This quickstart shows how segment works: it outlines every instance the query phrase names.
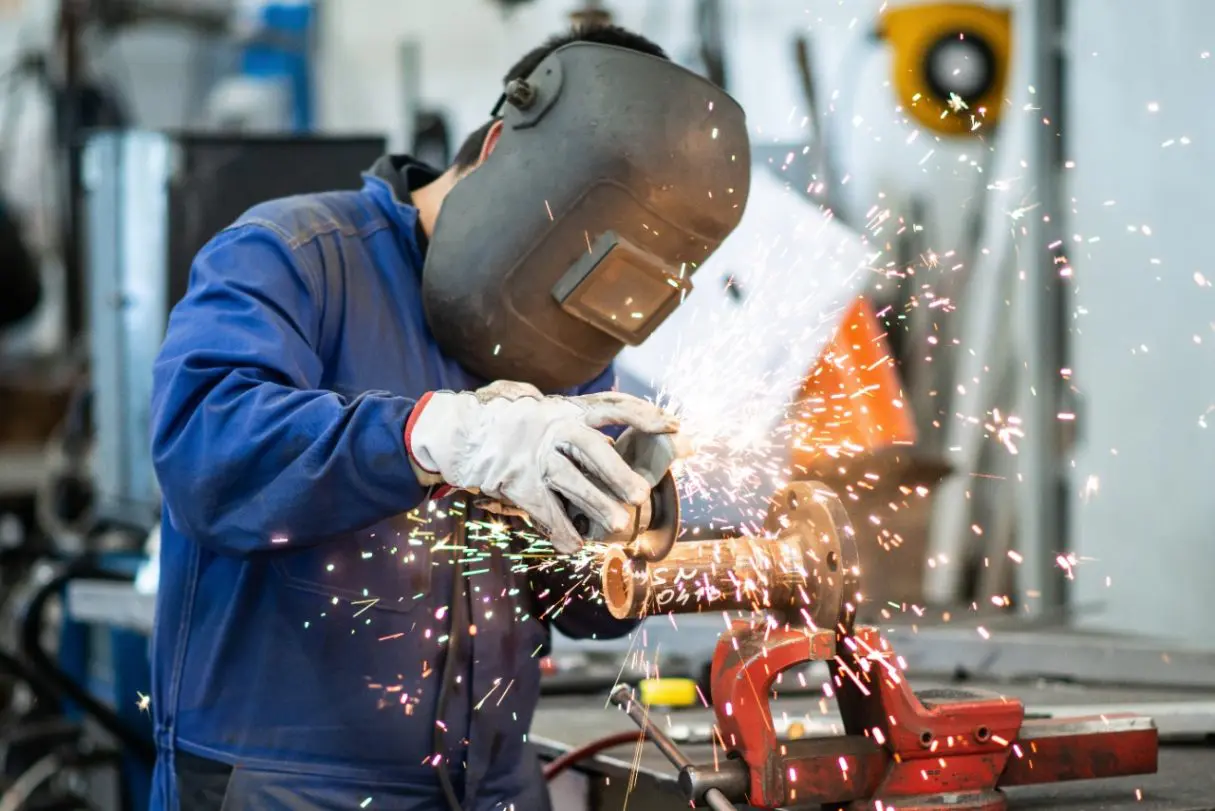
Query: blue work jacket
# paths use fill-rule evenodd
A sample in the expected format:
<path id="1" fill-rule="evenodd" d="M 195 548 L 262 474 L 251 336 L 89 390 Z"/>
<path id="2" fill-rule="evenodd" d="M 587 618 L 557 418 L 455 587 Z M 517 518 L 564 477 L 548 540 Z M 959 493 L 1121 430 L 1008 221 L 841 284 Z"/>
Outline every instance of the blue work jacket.
<path id="1" fill-rule="evenodd" d="M 483 543 L 463 560 L 471 631 L 455 653 L 459 676 L 443 719 L 436 719 L 436 702 L 448 649 L 453 592 L 450 503 L 431 501 L 410 467 L 402 434 L 415 401 L 430 390 L 472 390 L 484 384 L 439 351 L 424 318 L 419 286 L 425 246 L 406 190 L 381 174 L 367 173 L 362 190 L 303 196 L 261 204 L 213 239 L 195 258 L 187 294 L 174 310 L 155 369 L 152 448 L 164 502 L 160 582 L 154 635 L 152 708 L 159 754 L 152 808 L 177 810 L 173 757 L 177 751 L 235 766 L 225 809 L 389 808 L 404 811 L 446 810 L 433 764 L 446 757 L 465 811 L 507 808 L 535 787 L 523 745 L 539 695 L 539 657 L 548 642 L 550 622 L 571 637 L 620 637 L 634 626 L 613 620 L 598 601 L 578 599 L 555 571 L 531 572 L 501 544 Z M 435 724 L 444 730 L 445 752 L 435 752 Z M 610 371 L 583 391 L 609 388 Z"/>

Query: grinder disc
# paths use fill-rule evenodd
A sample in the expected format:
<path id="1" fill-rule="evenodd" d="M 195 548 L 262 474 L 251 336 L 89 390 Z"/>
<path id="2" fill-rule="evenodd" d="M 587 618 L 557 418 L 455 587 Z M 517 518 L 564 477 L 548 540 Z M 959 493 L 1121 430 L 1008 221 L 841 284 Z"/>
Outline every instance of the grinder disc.
<path id="1" fill-rule="evenodd" d="M 569 515 L 575 528 L 590 542 L 622 546 L 629 556 L 652 562 L 663 560 L 671 550 L 680 529 L 680 506 L 677 488 L 670 467 L 679 454 L 672 436 L 647 434 L 629 428 L 615 443 L 614 447 L 627 464 L 651 485 L 650 498 L 638 508 L 629 508 L 633 519 L 630 527 L 622 532 L 611 533 L 573 505 L 569 505 Z"/>
<path id="2" fill-rule="evenodd" d="M 680 524 L 680 503 L 673 475 L 668 471 L 651 491 L 649 504 L 636 511 L 637 518 L 630 538 L 623 541 L 626 552 L 632 557 L 654 562 L 662 561 L 669 553 L 678 535 Z M 642 513 L 648 513 L 646 520 L 642 522 Z"/>

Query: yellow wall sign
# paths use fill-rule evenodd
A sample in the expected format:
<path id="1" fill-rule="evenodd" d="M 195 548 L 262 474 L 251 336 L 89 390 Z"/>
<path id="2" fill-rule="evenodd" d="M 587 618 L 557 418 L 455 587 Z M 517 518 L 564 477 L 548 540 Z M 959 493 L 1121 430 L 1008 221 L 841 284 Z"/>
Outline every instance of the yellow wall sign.
<path id="1" fill-rule="evenodd" d="M 1011 10 L 972 3 L 940 3 L 904 6 L 886 10 L 881 16 L 878 33 L 892 48 L 893 83 L 901 104 L 920 124 L 937 133 L 954 136 L 978 135 L 995 127 L 999 119 L 1006 87 L 1011 53 Z"/>

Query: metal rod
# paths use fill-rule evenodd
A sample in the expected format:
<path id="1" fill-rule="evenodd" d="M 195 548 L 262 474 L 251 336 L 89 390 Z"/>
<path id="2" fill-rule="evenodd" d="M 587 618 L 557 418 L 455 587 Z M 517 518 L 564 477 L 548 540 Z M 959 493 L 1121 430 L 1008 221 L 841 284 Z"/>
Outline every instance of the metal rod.
<path id="1" fill-rule="evenodd" d="M 680 773 L 694 765 L 671 739 L 655 726 L 650 724 L 647 711 L 634 697 L 632 689 L 627 685 L 621 684 L 614 689 L 610 697 L 611 703 L 623 710 L 654 743 Z M 738 811 L 736 806 L 716 788 L 711 788 L 705 792 L 704 801 L 713 811 Z"/>
<path id="2" fill-rule="evenodd" d="M 1062 0 L 1031 0 L 1017 13 L 1018 27 L 1017 38 L 1022 44 L 1018 56 L 1027 66 L 1026 82 L 1036 89 L 1026 160 L 1033 177 L 1034 194 L 1040 205 L 1025 221 L 1025 241 L 1021 253 L 1024 263 L 1019 305 L 1025 366 L 1020 395 L 1025 440 L 1021 445 L 1022 479 L 1018 486 L 1019 547 L 1022 558 L 1019 588 L 1027 614 L 1054 613 L 1066 603 L 1062 571 L 1054 564 L 1058 555 L 1066 553 L 1067 535 L 1061 489 L 1063 485 L 1062 438 L 1059 419 L 1066 334 L 1059 320 L 1066 293 L 1056 259 L 1064 212 L 1059 178 L 1061 174 L 1060 114 L 1062 105 L 1061 34 Z"/>
<path id="3" fill-rule="evenodd" d="M 737 807 L 731 802 L 717 789 L 709 789 L 705 795 L 705 801 L 713 811 L 737 811 Z"/>
<path id="4" fill-rule="evenodd" d="M 61 193 L 65 195 L 61 212 L 61 247 L 66 293 L 65 322 L 67 345 L 72 346 L 86 327 L 85 308 L 85 282 L 81 251 L 81 230 L 83 187 L 80 137 L 82 133 L 81 121 L 83 92 L 82 79 L 83 58 L 81 37 L 86 4 L 78 0 L 65 0 L 61 3 L 58 22 L 59 46 L 61 50 L 63 99 L 61 127 Z"/>
<path id="5" fill-rule="evenodd" d="M 634 698 L 632 687 L 620 683 L 610 695 L 610 701 L 632 719 L 642 731 L 646 733 L 669 761 L 679 770 L 693 765 L 672 740 L 659 729 L 649 723 L 648 714 L 644 707 Z"/>

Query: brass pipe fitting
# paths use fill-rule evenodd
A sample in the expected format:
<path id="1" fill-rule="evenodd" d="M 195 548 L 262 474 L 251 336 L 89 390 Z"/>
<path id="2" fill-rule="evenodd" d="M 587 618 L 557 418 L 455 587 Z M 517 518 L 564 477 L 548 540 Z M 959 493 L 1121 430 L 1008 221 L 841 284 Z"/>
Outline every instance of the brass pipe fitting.
<path id="1" fill-rule="evenodd" d="M 777 501 L 767 521 L 768 532 L 762 537 L 740 537 L 676 543 L 663 561 L 647 561 L 631 557 L 626 550 L 615 546 L 606 552 L 601 573 L 601 589 L 608 611 L 618 619 L 646 617 L 653 614 L 735 610 L 780 612 L 790 621 L 828 629 L 843 621 L 850 625 L 859 596 L 859 568 L 852 527 L 838 495 L 820 483 L 798 482 L 790 486 Z"/>

